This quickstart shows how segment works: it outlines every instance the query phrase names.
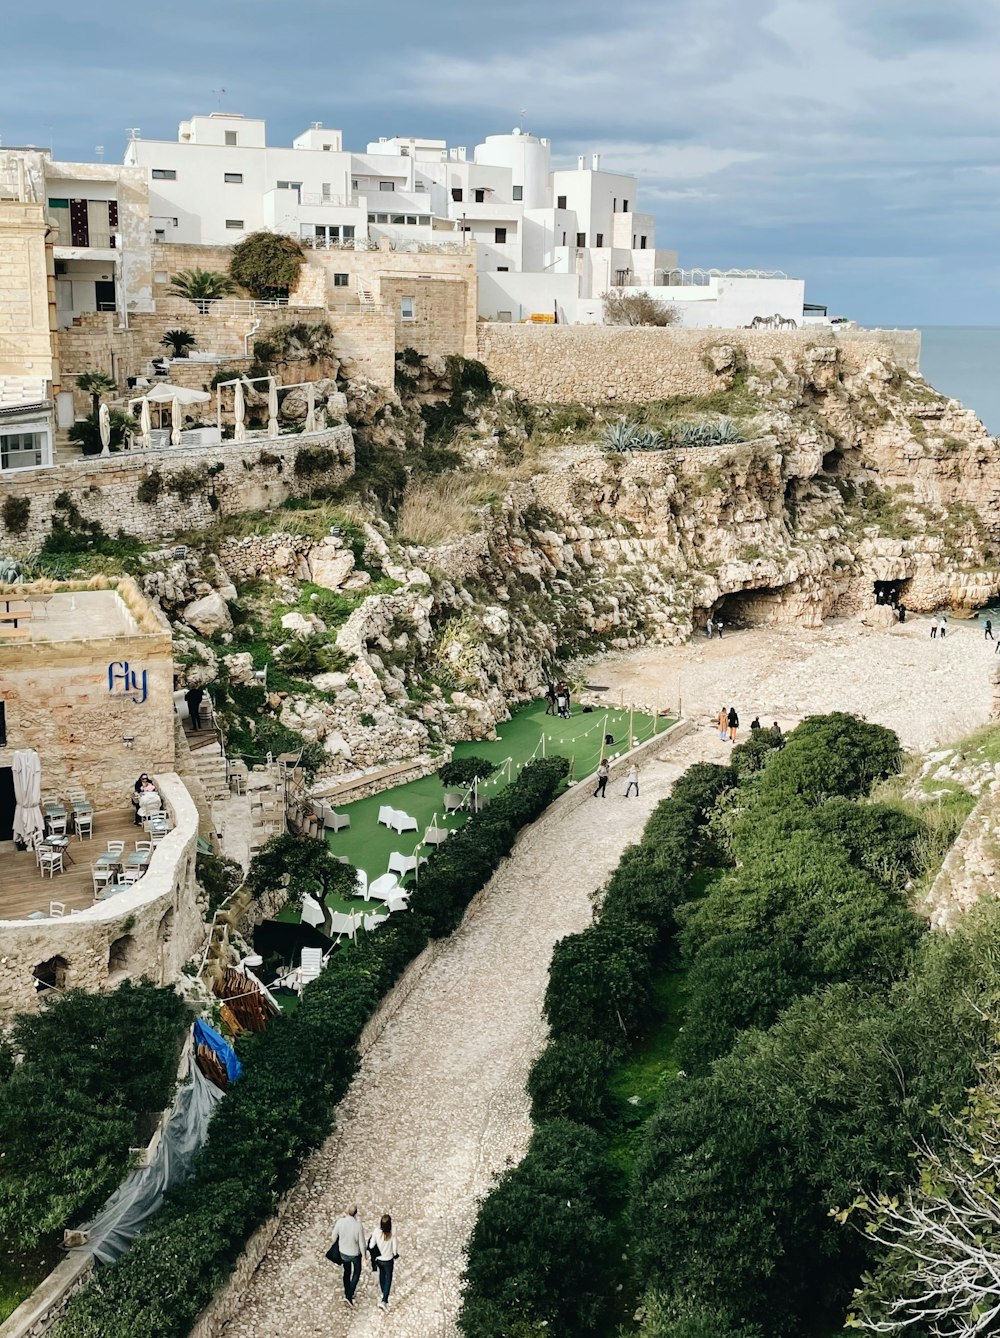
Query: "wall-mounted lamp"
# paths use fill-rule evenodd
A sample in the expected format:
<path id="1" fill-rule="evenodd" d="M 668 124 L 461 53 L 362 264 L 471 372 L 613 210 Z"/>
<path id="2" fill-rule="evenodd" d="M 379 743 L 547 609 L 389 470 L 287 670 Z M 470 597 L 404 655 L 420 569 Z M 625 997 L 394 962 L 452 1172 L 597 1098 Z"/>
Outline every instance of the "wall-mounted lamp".
<path id="1" fill-rule="evenodd" d="M 127 749 L 132 749 L 134 742 L 134 735 L 126 734 L 122 736 L 123 746 Z"/>

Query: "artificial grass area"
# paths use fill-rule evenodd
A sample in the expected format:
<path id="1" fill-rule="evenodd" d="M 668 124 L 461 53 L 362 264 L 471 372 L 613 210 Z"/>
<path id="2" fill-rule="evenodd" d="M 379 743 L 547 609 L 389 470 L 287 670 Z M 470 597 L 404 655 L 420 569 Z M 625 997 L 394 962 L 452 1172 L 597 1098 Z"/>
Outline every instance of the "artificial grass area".
<path id="1" fill-rule="evenodd" d="M 602 708 L 586 714 L 578 705 L 568 721 L 546 716 L 544 700 L 519 709 L 510 720 L 497 726 L 498 739 L 463 742 L 454 747 L 454 757 L 481 756 L 503 765 L 509 757 L 511 766 L 497 772 L 485 785 L 483 793 L 492 796 L 530 760 L 543 755 L 541 740 L 544 733 L 544 755 L 560 755 L 572 758 L 571 778 L 584 778 L 595 772 L 600 761 L 606 732 L 612 734 L 616 742 L 605 750 L 610 757 L 625 752 L 629 743 L 629 710 Z M 440 827 L 457 828 L 466 822 L 466 814 L 444 816 L 443 802 L 444 787 L 434 774 L 337 808 L 351 816 L 352 828 L 326 836 L 330 850 L 366 872 L 370 881 L 386 872 L 390 853 L 412 854 L 431 822 Z M 418 831 L 400 835 L 377 823 L 378 811 L 384 804 L 404 811 L 418 820 Z M 633 744 L 663 732 L 674 720 L 635 712 L 631 720 Z M 335 911 L 372 913 L 378 903 L 330 896 L 326 904 Z M 276 918 L 289 922 L 299 921 L 298 911 L 286 905 Z"/>
<path id="2" fill-rule="evenodd" d="M 332 852 L 346 855 L 352 864 L 365 870 L 370 880 L 386 872 L 390 853 L 412 854 L 433 818 L 436 826 L 459 827 L 465 822 L 465 814 L 445 817 L 443 806 L 444 788 L 435 774 L 338 808 L 351 816 L 352 828 L 327 836 Z M 563 755 L 573 758 L 571 778 L 592 775 L 600 761 L 605 733 L 613 733 L 616 743 L 607 750 L 612 754 L 626 751 L 628 745 L 629 711 L 601 709 L 585 715 L 579 707 L 568 721 L 546 716 L 544 702 L 535 702 L 521 709 L 508 721 L 497 725 L 498 739 L 463 742 L 454 747 L 454 757 L 481 756 L 500 764 L 511 758 L 510 777 L 531 759 L 542 756 L 541 735 L 545 734 L 545 755 Z M 416 819 L 420 830 L 399 835 L 377 824 L 378 811 L 384 804 L 402 810 Z M 649 715 L 633 715 L 633 738 L 636 743 L 653 736 L 654 721 Z M 509 782 L 507 770 L 499 771 L 481 788 L 490 797 Z M 654 723 L 660 733 L 671 721 L 665 718 Z"/>

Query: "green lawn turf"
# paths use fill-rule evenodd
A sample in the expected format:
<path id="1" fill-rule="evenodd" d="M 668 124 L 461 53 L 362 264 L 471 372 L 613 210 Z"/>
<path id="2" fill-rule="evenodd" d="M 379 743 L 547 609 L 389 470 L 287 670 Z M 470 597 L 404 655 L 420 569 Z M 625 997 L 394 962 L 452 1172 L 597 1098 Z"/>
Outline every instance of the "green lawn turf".
<path id="1" fill-rule="evenodd" d="M 509 721 L 497 725 L 498 739 L 463 742 L 455 745 L 454 757 L 483 756 L 501 765 L 510 759 L 510 766 L 494 774 L 483 791 L 492 797 L 527 761 L 543 755 L 542 734 L 545 755 L 566 755 L 573 759 L 572 777 L 589 777 L 599 765 L 605 732 L 613 735 L 616 743 L 606 749 L 611 756 L 627 750 L 629 737 L 629 710 L 601 708 L 585 715 L 578 705 L 568 721 L 546 716 L 544 700 L 519 709 Z M 434 774 L 337 808 L 351 816 L 352 828 L 327 835 L 329 847 L 336 855 L 344 855 L 372 880 L 386 872 L 389 856 L 394 851 L 412 854 L 433 818 L 437 826 L 456 828 L 466 822 L 465 814 L 445 816 L 443 808 L 444 788 Z M 377 823 L 378 811 L 383 804 L 402 810 L 417 819 L 419 831 L 400 835 Z M 631 719 L 633 743 L 639 743 L 666 729 L 674 721 L 665 717 L 656 720 L 637 711 Z M 361 900 L 332 897 L 326 903 L 336 911 L 372 912 L 374 906 Z M 286 905 L 276 918 L 291 922 L 299 920 L 298 912 Z"/>

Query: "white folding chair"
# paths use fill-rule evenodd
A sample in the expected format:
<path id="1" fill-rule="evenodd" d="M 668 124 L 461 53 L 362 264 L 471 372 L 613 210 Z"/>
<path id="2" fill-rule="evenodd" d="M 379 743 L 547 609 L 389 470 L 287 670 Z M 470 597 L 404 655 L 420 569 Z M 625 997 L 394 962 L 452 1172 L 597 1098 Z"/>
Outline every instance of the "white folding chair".
<path id="1" fill-rule="evenodd" d="M 65 903 L 54 901 L 50 901 L 49 914 L 51 917 L 60 918 L 65 915 L 66 907 Z"/>

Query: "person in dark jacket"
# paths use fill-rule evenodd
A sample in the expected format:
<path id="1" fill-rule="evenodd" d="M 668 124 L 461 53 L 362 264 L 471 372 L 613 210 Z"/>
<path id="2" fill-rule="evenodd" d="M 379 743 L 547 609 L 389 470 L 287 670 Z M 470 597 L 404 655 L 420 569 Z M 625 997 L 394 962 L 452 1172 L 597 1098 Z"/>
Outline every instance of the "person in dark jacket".
<path id="1" fill-rule="evenodd" d="M 200 729 L 200 709 L 204 694 L 204 689 L 200 687 L 192 687 L 185 694 L 185 700 L 187 704 L 189 713 L 190 727 L 194 732 Z"/>
<path id="2" fill-rule="evenodd" d="M 730 707 L 727 718 L 728 728 L 728 735 L 730 742 L 735 743 L 737 731 L 739 726 L 739 718 L 737 713 L 735 707 Z"/>
<path id="3" fill-rule="evenodd" d="M 602 759 L 597 772 L 597 787 L 594 792 L 594 797 L 598 797 L 606 798 L 606 789 L 609 777 L 609 764 L 607 759 Z"/>

